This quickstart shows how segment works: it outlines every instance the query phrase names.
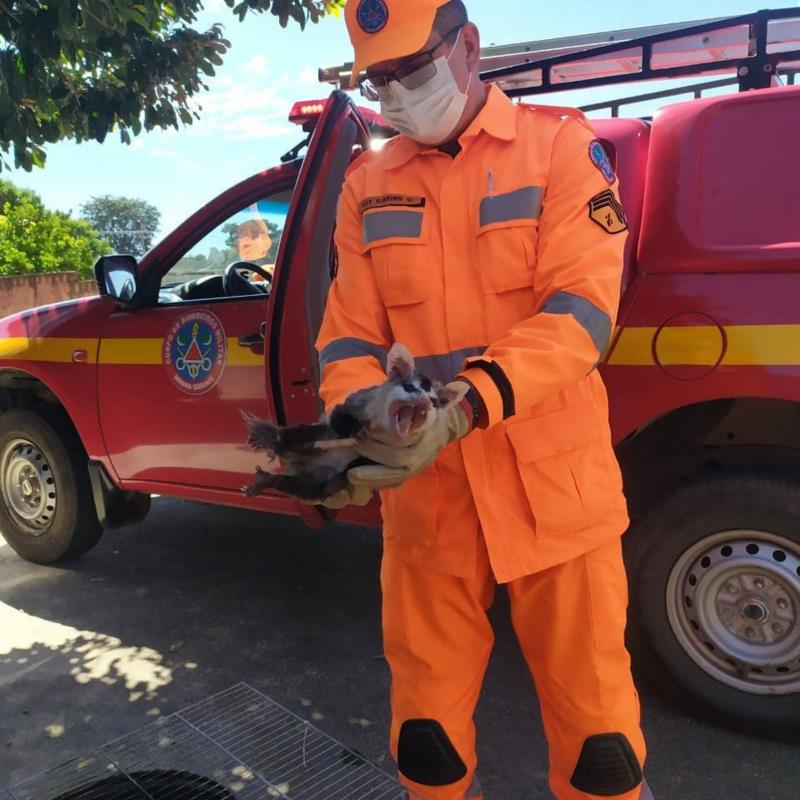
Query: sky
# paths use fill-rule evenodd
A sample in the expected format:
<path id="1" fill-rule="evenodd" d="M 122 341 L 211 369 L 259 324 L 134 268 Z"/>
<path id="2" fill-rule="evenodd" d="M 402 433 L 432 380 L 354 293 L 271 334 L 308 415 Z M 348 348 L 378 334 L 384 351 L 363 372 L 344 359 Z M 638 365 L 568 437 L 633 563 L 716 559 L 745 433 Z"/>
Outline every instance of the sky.
<path id="1" fill-rule="evenodd" d="M 142 198 L 156 206 L 162 214 L 160 235 L 164 235 L 219 193 L 240 180 L 278 163 L 281 155 L 303 138 L 301 130 L 287 121 L 294 101 L 325 98 L 332 88 L 317 82 L 317 67 L 338 65 L 353 59 L 343 18 L 328 18 L 301 31 L 294 23 L 282 30 L 272 15 L 248 15 L 241 24 L 221 0 L 205 0 L 205 10 L 195 26 L 204 29 L 220 21 L 232 45 L 216 75 L 207 80 L 210 90 L 199 97 L 201 120 L 179 130 L 144 132 L 129 145 L 121 145 L 116 134 L 110 134 L 104 144 L 63 142 L 48 147 L 46 167 L 29 173 L 17 169 L 0 175 L 41 194 L 47 206 L 78 214 L 80 205 L 93 196 L 107 194 Z M 501 44 L 748 13 L 763 5 L 757 0 L 674 0 L 668 4 L 660 0 L 603 0 L 575 0 L 549 3 L 526 0 L 465 0 L 471 19 L 479 26 L 483 44 Z M 562 105 L 606 99 L 611 94 L 602 90 L 589 94 L 576 92 L 541 101 Z M 631 94 L 638 90 L 635 85 L 617 94 Z"/>

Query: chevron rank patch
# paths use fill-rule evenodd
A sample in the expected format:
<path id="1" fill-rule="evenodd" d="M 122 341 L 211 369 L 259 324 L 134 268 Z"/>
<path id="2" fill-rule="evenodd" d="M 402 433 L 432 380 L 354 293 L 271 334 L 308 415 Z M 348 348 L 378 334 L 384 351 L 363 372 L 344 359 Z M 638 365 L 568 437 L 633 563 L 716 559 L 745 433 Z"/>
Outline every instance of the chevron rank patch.
<path id="1" fill-rule="evenodd" d="M 589 217 L 609 234 L 618 234 L 628 230 L 628 225 L 622 207 L 616 197 L 611 190 L 606 190 L 591 198 L 589 202 Z"/>

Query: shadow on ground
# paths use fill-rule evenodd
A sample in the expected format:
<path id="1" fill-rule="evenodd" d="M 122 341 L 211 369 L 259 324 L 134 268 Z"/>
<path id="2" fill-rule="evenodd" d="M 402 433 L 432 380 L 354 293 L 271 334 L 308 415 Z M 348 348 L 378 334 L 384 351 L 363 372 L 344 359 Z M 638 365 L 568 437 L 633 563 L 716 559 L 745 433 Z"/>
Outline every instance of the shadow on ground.
<path id="1" fill-rule="evenodd" d="M 161 499 L 144 525 L 107 534 L 93 551 L 70 567 L 40 567 L 20 561 L 7 546 L 0 553 L 0 786 L 14 783 L 244 680 L 390 770 L 385 743 L 389 673 L 381 654 L 378 572 L 381 545 L 377 531 L 341 526 L 313 532 L 296 520 Z M 657 800 L 798 800 L 800 750 L 718 729 L 665 707 L 643 686 L 642 697 L 650 756 L 648 771 Z M 478 713 L 481 778 L 490 800 L 543 800 L 550 797 L 546 787 L 546 752 L 530 682 L 508 622 L 506 595 L 499 591 L 493 612 L 498 639 Z"/>

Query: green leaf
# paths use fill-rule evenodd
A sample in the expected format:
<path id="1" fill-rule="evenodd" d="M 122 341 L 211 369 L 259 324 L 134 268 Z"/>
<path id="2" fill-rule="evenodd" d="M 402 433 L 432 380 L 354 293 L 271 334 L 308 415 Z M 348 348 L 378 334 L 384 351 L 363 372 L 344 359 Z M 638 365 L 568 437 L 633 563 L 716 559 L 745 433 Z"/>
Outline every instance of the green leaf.
<path id="1" fill-rule="evenodd" d="M 129 12 L 128 17 L 130 21 L 146 30 L 149 28 L 149 23 L 145 16 L 140 11 L 134 10 L 138 7 L 132 7 L 134 8 Z"/>
<path id="2" fill-rule="evenodd" d="M 44 154 L 34 156 L 36 147 L 62 139 L 102 141 L 119 123 L 121 140 L 139 134 L 143 128 L 168 127 L 197 118 L 197 111 L 187 109 L 188 99 L 209 88 L 203 78 L 215 75 L 230 47 L 219 23 L 204 32 L 191 27 L 203 5 L 202 0 L 69 0 L 11 0 L 0 6 L 0 170 L 13 163 L 25 169 L 44 161 Z M 303 28 L 309 20 L 317 23 L 329 8 L 340 8 L 344 0 L 225 0 L 225 6 L 238 18 L 269 12 L 283 28 L 292 20 Z"/>

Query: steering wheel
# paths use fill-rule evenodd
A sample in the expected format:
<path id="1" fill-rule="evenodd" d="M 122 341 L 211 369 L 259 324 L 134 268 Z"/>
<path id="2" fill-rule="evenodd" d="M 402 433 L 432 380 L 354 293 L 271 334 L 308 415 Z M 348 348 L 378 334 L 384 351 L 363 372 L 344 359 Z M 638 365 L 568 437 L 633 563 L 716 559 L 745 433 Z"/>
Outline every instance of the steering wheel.
<path id="1" fill-rule="evenodd" d="M 271 284 L 272 276 L 262 267 L 251 262 L 243 261 L 235 261 L 227 266 L 223 275 L 223 290 L 226 297 L 267 293 Z M 241 273 L 246 272 L 255 272 L 266 280 L 266 285 L 264 288 L 252 283 Z"/>

